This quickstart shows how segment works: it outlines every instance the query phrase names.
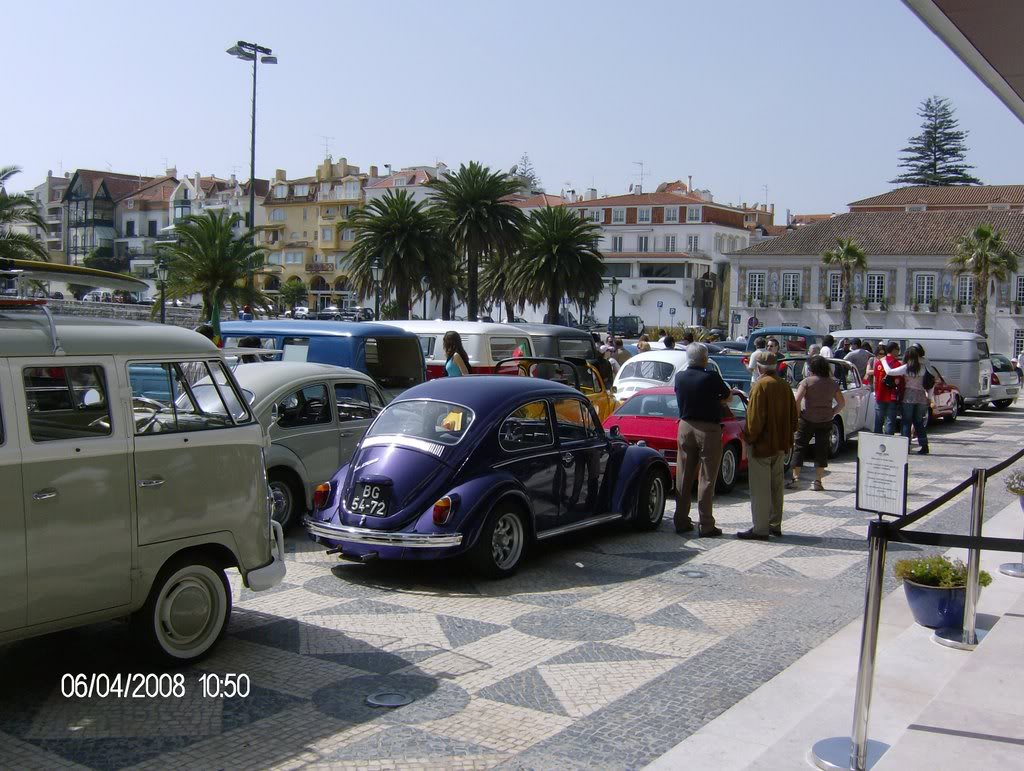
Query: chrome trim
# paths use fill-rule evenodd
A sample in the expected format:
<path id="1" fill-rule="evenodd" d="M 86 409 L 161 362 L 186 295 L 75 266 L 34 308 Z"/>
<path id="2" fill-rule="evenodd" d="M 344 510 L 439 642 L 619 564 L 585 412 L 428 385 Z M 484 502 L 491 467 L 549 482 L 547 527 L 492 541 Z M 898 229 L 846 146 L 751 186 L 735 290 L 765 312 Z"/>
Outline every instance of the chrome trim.
<path id="1" fill-rule="evenodd" d="M 362 442 L 362 447 L 383 446 L 402 446 L 423 451 L 438 457 L 444 452 L 445 445 L 418 438 L 395 434 L 390 434 L 374 437 L 365 437 Z"/>
<path id="2" fill-rule="evenodd" d="M 138 487 L 143 488 L 155 488 L 163 486 L 166 480 L 160 479 L 147 479 L 145 480 L 140 480 L 138 483 Z"/>
<path id="3" fill-rule="evenodd" d="M 530 460 L 553 455 L 560 455 L 562 451 L 556 448 L 546 450 L 546 451 L 533 454 L 518 455 L 512 458 L 493 464 L 491 468 L 499 468 L 526 460 Z"/>
<path id="4" fill-rule="evenodd" d="M 439 548 L 452 547 L 461 545 L 463 537 L 461 533 L 441 534 L 395 532 L 375 530 L 367 528 L 328 524 L 314 521 L 305 516 L 303 523 L 310 534 L 334 540 L 339 540 L 371 545 L 394 546 L 409 548 Z"/>
<path id="5" fill-rule="evenodd" d="M 540 540 L 560 535 L 604 523 L 622 519 L 622 515 L 617 513 L 611 513 L 597 516 L 538 533 L 535 537 Z"/>

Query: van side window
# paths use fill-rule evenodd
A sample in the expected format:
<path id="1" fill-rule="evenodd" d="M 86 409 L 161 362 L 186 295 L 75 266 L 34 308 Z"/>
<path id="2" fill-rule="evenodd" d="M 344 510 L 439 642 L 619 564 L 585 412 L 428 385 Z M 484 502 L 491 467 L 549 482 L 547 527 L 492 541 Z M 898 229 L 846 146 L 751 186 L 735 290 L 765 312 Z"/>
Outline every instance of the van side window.
<path id="1" fill-rule="evenodd" d="M 361 383 L 336 383 L 334 387 L 335 393 L 335 400 L 338 412 L 339 423 L 358 420 L 368 420 L 376 414 L 371 408 L 366 386 Z"/>
<path id="2" fill-rule="evenodd" d="M 423 354 L 424 359 L 432 359 L 435 348 L 436 338 L 432 334 L 418 337 Z"/>
<path id="3" fill-rule="evenodd" d="M 227 383 L 227 377 L 219 363 L 212 364 L 217 378 L 211 377 L 210 365 L 202 361 L 189 361 L 180 363 L 129 363 L 128 372 L 133 395 L 132 404 L 136 435 L 206 430 L 231 427 L 249 419 L 248 409 L 240 403 L 239 396 Z M 225 403 L 225 398 L 231 406 L 230 412 Z M 247 399 L 252 396 L 246 392 L 243 397 Z"/>
<path id="4" fill-rule="evenodd" d="M 506 337 L 492 337 L 489 342 L 490 346 L 490 352 L 492 361 L 499 361 L 504 359 L 516 357 L 529 356 L 531 350 L 528 338 Z"/>
<path id="5" fill-rule="evenodd" d="M 323 385 L 311 385 L 296 391 L 284 397 L 278 404 L 278 418 L 277 425 L 282 428 L 292 428 L 331 423 L 333 419 L 328 399 L 327 387 Z"/>
<path id="6" fill-rule="evenodd" d="M 282 352 L 281 359 L 285 361 L 299 361 L 304 362 L 308 360 L 308 353 L 310 341 L 308 337 L 284 337 L 282 341 Z"/>
<path id="7" fill-rule="evenodd" d="M 95 366 L 70 366 L 66 367 L 43 367 L 25 368 L 23 374 L 31 440 L 38 442 L 106 436 L 111 435 L 111 420 L 102 368 Z"/>

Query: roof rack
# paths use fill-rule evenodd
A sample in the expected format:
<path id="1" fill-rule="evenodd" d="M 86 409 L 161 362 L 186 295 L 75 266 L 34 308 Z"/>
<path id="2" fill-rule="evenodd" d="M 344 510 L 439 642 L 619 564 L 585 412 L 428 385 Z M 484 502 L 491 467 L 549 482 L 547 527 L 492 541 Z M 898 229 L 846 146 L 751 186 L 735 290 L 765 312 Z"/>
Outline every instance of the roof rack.
<path id="1" fill-rule="evenodd" d="M 0 319 L 20 321 L 25 317 L 19 318 L 19 314 L 11 314 L 4 311 L 29 311 L 28 315 L 31 319 L 33 315 L 30 311 L 38 311 L 45 320 L 47 329 L 52 343 L 52 355 L 64 355 L 64 351 L 61 345 L 53 316 L 46 304 L 46 299 L 12 299 L 0 299 Z"/>

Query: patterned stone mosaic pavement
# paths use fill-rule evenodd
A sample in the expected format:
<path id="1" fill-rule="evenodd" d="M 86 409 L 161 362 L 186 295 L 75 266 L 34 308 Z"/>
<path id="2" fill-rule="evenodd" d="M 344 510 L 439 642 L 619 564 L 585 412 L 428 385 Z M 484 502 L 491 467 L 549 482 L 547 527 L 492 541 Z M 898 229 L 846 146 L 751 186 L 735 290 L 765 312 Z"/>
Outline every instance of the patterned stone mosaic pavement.
<path id="1" fill-rule="evenodd" d="M 824 493 L 787 491 L 783 538 L 764 543 L 736 541 L 730 533 L 750 524 L 745 484 L 715 504 L 728 538 L 686 539 L 671 532 L 670 515 L 658 532 L 638 534 L 613 526 L 537 548 L 518 576 L 502 582 L 477 581 L 461 564 L 341 565 L 298 533 L 290 538 L 287 582 L 270 593 L 254 594 L 234 583 L 236 605 L 229 633 L 212 657 L 183 672 L 187 690 L 182 698 L 64 698 L 59 685 L 63 673 L 153 671 L 135 656 L 122 624 L 106 624 L 0 647 L 0 766 L 24 768 L 166 769 L 185 768 L 636 768 L 662 754 L 858 615 L 863 597 L 866 515 L 854 510 L 854 444 L 832 465 Z M 954 485 L 976 464 L 997 461 L 1019 448 L 1023 411 L 970 413 L 955 425 L 934 430 L 931 457 L 912 457 L 910 509 Z M 198 680 L 205 673 L 242 673 L 252 681 L 248 697 L 205 698 Z M 929 528 L 965 532 L 968 500 L 962 498 L 927 520 Z M 366 705 L 367 694 L 398 690 L 416 699 L 406 707 L 386 711 Z M 989 487 L 989 509 L 996 512 L 1007 500 L 1000 483 Z M 891 545 L 891 558 L 913 547 Z"/>

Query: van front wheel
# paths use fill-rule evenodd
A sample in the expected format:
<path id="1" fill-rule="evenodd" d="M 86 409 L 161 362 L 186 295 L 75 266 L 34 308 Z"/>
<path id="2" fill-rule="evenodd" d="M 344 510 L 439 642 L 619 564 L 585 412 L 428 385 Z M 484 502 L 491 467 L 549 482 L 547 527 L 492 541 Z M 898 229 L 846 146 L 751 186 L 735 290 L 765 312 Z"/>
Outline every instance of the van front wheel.
<path id="1" fill-rule="evenodd" d="M 232 597 L 229 583 L 222 568 L 203 554 L 187 553 L 172 560 L 161 571 L 153 585 L 146 603 L 133 617 L 133 623 L 144 644 L 158 657 L 169 663 L 184 664 L 200 659 L 207 654 L 224 633 L 232 609 Z"/>

